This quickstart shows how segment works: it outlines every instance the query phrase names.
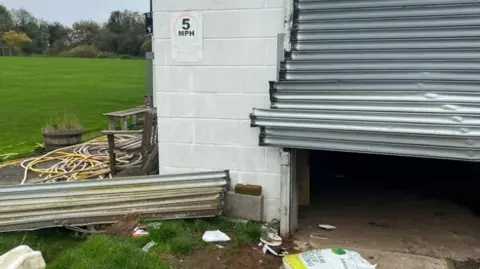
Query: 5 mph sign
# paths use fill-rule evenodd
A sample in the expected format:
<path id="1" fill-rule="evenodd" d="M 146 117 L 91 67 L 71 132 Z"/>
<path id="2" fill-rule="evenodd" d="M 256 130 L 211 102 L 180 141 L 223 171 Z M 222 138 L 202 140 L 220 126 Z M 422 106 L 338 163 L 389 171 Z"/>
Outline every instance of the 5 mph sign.
<path id="1" fill-rule="evenodd" d="M 171 14 L 171 57 L 173 62 L 180 63 L 188 63 L 203 62 L 203 25 L 202 14 L 199 12 L 180 12 Z"/>

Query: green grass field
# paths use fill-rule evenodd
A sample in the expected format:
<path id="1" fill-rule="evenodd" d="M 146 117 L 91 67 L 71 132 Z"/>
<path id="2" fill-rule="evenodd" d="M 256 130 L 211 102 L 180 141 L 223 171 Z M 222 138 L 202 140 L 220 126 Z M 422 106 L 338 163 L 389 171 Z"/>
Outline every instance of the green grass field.
<path id="1" fill-rule="evenodd" d="M 80 121 L 86 133 L 99 131 L 107 127 L 107 122 L 103 113 L 135 107 L 142 104 L 145 91 L 145 62 L 140 60 L 85 59 L 33 57 L 0 57 L 0 155 L 10 153 L 25 153 L 33 151 L 42 140 L 41 129 L 48 120 L 67 112 L 76 116 Z"/>

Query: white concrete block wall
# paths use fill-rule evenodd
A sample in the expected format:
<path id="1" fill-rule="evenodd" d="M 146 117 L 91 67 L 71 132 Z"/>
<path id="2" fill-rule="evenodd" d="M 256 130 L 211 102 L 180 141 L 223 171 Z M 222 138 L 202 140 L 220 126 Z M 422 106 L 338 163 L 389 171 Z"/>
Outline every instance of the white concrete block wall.
<path id="1" fill-rule="evenodd" d="M 159 136 L 160 170 L 161 174 L 230 169 L 233 186 L 238 183 L 262 185 L 265 199 L 265 221 L 280 217 L 280 151 L 277 149 L 258 147 L 258 128 L 251 128 L 249 116 L 253 108 L 267 108 L 269 103 L 268 81 L 276 79 L 277 35 L 284 32 L 285 0 L 154 0 L 155 103 L 158 107 L 159 123 Z M 170 46 L 170 13 L 180 11 L 201 11 L 203 19 L 203 63 L 179 64 L 171 62 Z"/>

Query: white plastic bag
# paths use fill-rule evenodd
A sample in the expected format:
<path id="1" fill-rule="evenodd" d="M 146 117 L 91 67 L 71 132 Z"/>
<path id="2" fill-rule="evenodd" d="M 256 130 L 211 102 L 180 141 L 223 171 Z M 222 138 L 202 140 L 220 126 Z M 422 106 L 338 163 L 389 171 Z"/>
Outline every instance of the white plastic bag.
<path id="1" fill-rule="evenodd" d="M 283 258 L 283 265 L 285 269 L 375 269 L 376 265 L 373 265 L 361 257 L 359 253 L 352 251 L 336 248 L 334 249 L 327 249 L 315 250 L 287 256 Z"/>
<path id="2" fill-rule="evenodd" d="M 3 269 L 45 269 L 46 265 L 41 253 L 41 252 L 37 251 L 33 251 L 30 247 L 26 246 L 19 246 L 0 256 L 0 268 Z"/>
<path id="3" fill-rule="evenodd" d="M 226 242 L 231 240 L 226 234 L 218 230 L 214 231 L 206 231 L 203 236 L 202 239 L 203 241 L 208 242 Z"/>

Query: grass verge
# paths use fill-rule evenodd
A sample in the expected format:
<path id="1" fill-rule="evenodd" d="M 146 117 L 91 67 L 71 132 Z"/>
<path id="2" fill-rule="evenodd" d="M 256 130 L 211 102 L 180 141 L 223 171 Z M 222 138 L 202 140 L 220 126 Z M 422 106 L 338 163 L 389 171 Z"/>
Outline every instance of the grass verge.
<path id="1" fill-rule="evenodd" d="M 74 233 L 63 229 L 49 229 L 40 231 L 23 233 L 8 233 L 0 236 L 0 253 L 3 253 L 19 245 L 29 245 L 32 249 L 41 251 L 44 258 L 47 263 L 47 269 L 89 269 L 93 268 L 112 269 L 130 269 L 171 268 L 167 261 L 161 259 L 165 255 L 175 256 L 179 257 L 191 254 L 201 249 L 216 248 L 216 244 L 202 242 L 202 236 L 205 231 L 212 230 L 219 230 L 227 234 L 232 238 L 232 242 L 221 244 L 226 248 L 234 249 L 246 245 L 257 243 L 261 232 L 259 224 L 250 222 L 246 223 L 238 223 L 219 217 L 210 219 L 162 221 L 159 229 L 149 228 L 150 236 L 139 238 L 114 238 L 102 235 L 83 237 L 74 236 Z M 140 250 L 151 240 L 158 244 L 147 253 Z"/>

